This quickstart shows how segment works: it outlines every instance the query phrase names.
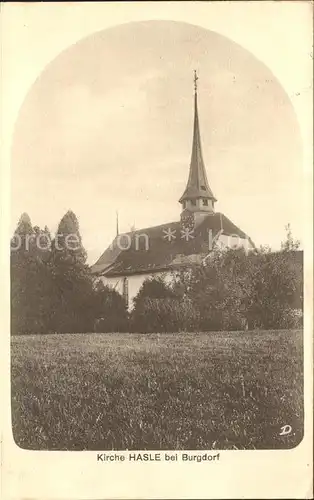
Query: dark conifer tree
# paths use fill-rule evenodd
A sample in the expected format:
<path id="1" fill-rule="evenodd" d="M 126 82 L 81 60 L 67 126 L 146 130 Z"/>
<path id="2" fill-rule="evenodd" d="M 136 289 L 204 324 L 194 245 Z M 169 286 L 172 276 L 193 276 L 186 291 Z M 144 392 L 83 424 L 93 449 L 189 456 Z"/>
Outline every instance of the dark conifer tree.
<path id="1" fill-rule="evenodd" d="M 33 228 L 29 216 L 25 213 L 21 216 L 11 242 L 11 332 L 21 334 L 26 333 L 30 334 L 45 333 L 47 329 L 46 318 L 50 307 L 49 300 L 49 274 L 46 263 L 50 253 L 49 247 L 45 250 L 37 248 L 37 235 L 43 232 L 38 228 Z"/>
<path id="2" fill-rule="evenodd" d="M 82 239 L 80 234 L 78 221 L 75 215 L 72 211 L 68 211 L 60 221 L 55 238 L 52 242 L 51 256 L 49 266 L 52 276 L 52 284 L 51 291 L 52 307 L 49 321 L 51 329 L 58 333 L 91 331 L 93 327 L 92 297 L 93 293 L 92 281 L 89 269 L 86 263 L 87 254 L 82 244 Z"/>

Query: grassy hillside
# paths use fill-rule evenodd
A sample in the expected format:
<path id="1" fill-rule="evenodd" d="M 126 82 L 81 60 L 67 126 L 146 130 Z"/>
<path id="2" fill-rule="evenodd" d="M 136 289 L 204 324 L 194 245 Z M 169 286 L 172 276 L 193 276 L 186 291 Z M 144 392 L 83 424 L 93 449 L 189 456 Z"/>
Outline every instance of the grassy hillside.
<path id="1" fill-rule="evenodd" d="M 245 449 L 292 448 L 302 440 L 303 427 L 302 333 L 298 331 L 256 331 L 252 332 L 228 332 L 189 334 L 138 335 L 134 334 L 89 334 L 20 336 L 12 338 L 12 420 L 15 442 L 23 448 L 67 450 L 168 449 Z M 280 435 L 281 427 L 287 424 L 293 426 L 290 435 Z"/>

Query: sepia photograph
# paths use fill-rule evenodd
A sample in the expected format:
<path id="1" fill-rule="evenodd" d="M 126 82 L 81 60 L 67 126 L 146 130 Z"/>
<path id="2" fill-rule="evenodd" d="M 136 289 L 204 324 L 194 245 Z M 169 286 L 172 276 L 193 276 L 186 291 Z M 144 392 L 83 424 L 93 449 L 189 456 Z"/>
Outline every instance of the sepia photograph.
<path id="1" fill-rule="evenodd" d="M 1 497 L 6 500 L 175 499 L 290 498 L 309 499 L 313 497 L 313 7 L 310 2 L 272 1 L 133 2 L 6 2 L 1 8 L 1 146 L 0 150 L 1 310 Z"/>
<path id="2" fill-rule="evenodd" d="M 11 330 L 11 391 L 13 440 L 19 447 L 29 450 L 267 450 L 293 448 L 302 441 L 304 420 L 303 387 L 303 328 L 302 147 L 299 125 L 290 97 L 266 65 L 233 41 L 217 33 L 185 23 L 169 21 L 132 22 L 92 34 L 62 52 L 42 71 L 27 93 L 16 122 L 12 146 Z"/>
<path id="3" fill-rule="evenodd" d="M 44 68 L 28 90 L 15 123 L 11 154 L 11 417 L 14 442 L 22 449 L 51 451 L 174 450 L 278 450 L 295 448 L 302 440 L 304 429 L 303 310 L 303 234 L 302 223 L 303 155 L 300 128 L 292 100 L 271 70 L 248 50 L 219 33 L 184 22 L 155 20 L 123 24 L 88 35 L 61 52 Z"/>

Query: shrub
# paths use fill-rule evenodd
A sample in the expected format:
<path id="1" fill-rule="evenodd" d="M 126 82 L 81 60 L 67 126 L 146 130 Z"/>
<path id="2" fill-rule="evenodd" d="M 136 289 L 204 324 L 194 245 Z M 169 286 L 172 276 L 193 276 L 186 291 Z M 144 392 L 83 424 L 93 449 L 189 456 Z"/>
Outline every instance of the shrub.
<path id="1" fill-rule="evenodd" d="M 194 306 L 192 300 L 187 297 L 176 293 L 172 283 L 166 283 L 162 275 L 145 280 L 137 295 L 134 300 L 134 309 L 131 316 L 131 330 L 144 333 L 155 332 L 168 332 L 194 330 L 198 328 L 199 322 L 199 314 L 197 310 Z"/>
<path id="2" fill-rule="evenodd" d="M 298 329 L 303 327 L 303 315 L 302 310 L 298 309 L 292 309 L 290 308 L 283 312 L 281 324 L 281 328 L 284 329 Z"/>
<path id="3" fill-rule="evenodd" d="M 199 315 L 191 300 L 187 299 L 181 300 L 177 298 L 153 298 L 145 297 L 136 307 L 132 314 L 132 330 L 143 333 L 162 332 L 193 331 L 199 323 Z"/>
<path id="4" fill-rule="evenodd" d="M 122 296 L 115 290 L 105 285 L 101 282 L 96 284 L 92 300 L 92 306 L 94 321 L 94 331 L 99 333 L 104 332 L 104 333 L 113 332 L 123 332 L 128 331 L 129 323 L 128 318 L 128 314 L 125 302 Z"/>

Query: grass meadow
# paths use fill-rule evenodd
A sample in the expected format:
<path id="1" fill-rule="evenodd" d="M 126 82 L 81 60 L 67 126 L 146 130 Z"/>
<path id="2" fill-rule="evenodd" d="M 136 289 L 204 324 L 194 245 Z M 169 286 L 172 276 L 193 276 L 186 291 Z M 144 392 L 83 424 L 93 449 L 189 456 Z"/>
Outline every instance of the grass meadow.
<path id="1" fill-rule="evenodd" d="M 151 450 L 268 449 L 293 448 L 303 439 L 303 348 L 301 331 L 247 331 L 243 332 L 230 332 L 155 334 L 82 334 L 15 336 L 11 340 L 12 423 L 15 442 L 24 449 L 45 450 Z M 283 425 L 291 425 L 291 434 L 280 435 Z"/>

